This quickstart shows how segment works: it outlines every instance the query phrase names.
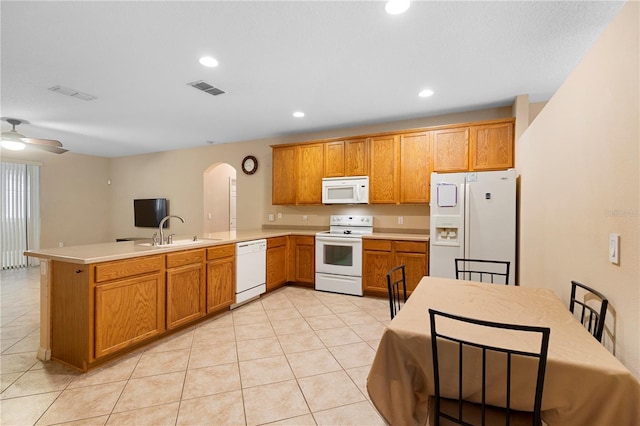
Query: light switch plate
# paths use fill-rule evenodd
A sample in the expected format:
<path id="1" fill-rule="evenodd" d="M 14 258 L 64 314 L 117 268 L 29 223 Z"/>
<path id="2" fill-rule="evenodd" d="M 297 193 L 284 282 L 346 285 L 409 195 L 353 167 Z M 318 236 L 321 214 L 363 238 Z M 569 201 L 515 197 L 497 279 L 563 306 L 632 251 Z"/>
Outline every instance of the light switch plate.
<path id="1" fill-rule="evenodd" d="M 619 265 L 619 248 L 620 234 L 609 234 L 609 261 L 614 264 Z"/>

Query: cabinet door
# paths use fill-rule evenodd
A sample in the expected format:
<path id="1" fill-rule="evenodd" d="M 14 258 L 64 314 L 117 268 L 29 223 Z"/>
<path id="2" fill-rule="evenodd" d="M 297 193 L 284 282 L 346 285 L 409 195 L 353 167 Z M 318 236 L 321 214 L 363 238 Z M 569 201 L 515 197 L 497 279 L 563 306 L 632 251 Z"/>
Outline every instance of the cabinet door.
<path id="1" fill-rule="evenodd" d="M 297 191 L 296 204 L 322 204 L 322 178 L 324 174 L 324 144 L 319 143 L 317 144 L 307 144 L 298 146 L 298 156 Z"/>
<path id="2" fill-rule="evenodd" d="M 164 329 L 164 311 L 165 307 L 164 280 L 163 274 L 152 274 L 144 276 L 99 285 L 95 286 L 95 357 L 98 358 L 162 333 Z"/>
<path id="3" fill-rule="evenodd" d="M 369 166 L 370 170 L 370 195 L 369 199 L 370 203 L 395 203 L 397 199 L 397 157 L 396 153 L 398 136 L 392 135 L 390 136 L 377 137 L 369 139 L 370 162 Z"/>
<path id="4" fill-rule="evenodd" d="M 415 288 L 423 276 L 428 275 L 428 259 L 426 253 L 418 253 L 396 252 L 396 262 L 398 265 L 405 264 L 405 277 L 408 292 L 412 292 Z"/>
<path id="5" fill-rule="evenodd" d="M 368 174 L 368 146 L 367 139 L 360 139 L 348 140 L 344 142 L 344 176 L 364 176 Z"/>
<path id="6" fill-rule="evenodd" d="M 213 312 L 222 309 L 227 308 L 235 302 L 235 261 L 234 257 L 228 257 L 224 258 L 220 258 L 207 262 L 207 313 Z"/>
<path id="7" fill-rule="evenodd" d="M 334 142 L 328 142 L 324 144 L 324 177 L 340 177 L 345 176 L 345 143 L 342 141 L 338 141 Z"/>
<path id="8" fill-rule="evenodd" d="M 495 124 L 471 127 L 471 170 L 496 170 L 513 168 L 513 122 Z"/>
<path id="9" fill-rule="evenodd" d="M 167 311 L 166 315 L 167 329 L 172 329 L 201 317 L 205 314 L 205 297 L 206 299 L 205 272 L 202 263 L 201 263 L 172 268 L 167 270 L 166 292 L 167 304 Z"/>
<path id="10" fill-rule="evenodd" d="M 273 147 L 272 154 L 272 204 L 276 205 L 289 204 L 295 204 L 296 200 L 296 163 L 297 159 L 295 146 L 287 146 L 285 147 Z"/>
<path id="11" fill-rule="evenodd" d="M 431 149 L 430 134 L 425 132 L 409 134 L 400 135 L 400 203 L 429 203 L 430 194 L 431 154 Z"/>
<path id="12" fill-rule="evenodd" d="M 294 281 L 298 282 L 314 284 L 315 282 L 315 241 L 314 237 L 301 236 L 293 237 L 292 247 L 294 266 L 293 271 Z"/>
<path id="13" fill-rule="evenodd" d="M 469 127 L 457 128 L 433 131 L 433 170 L 437 172 L 461 172 L 468 171 L 469 167 Z"/>
<path id="14" fill-rule="evenodd" d="M 367 294 L 371 294 L 381 296 L 388 296 L 387 281 L 386 275 L 389 270 L 395 266 L 393 260 L 393 255 L 391 251 L 385 251 L 363 250 L 363 291 Z"/>
<path id="15" fill-rule="evenodd" d="M 278 288 L 287 282 L 287 246 L 284 245 L 267 249 L 266 258 L 266 287 L 268 291 Z"/>

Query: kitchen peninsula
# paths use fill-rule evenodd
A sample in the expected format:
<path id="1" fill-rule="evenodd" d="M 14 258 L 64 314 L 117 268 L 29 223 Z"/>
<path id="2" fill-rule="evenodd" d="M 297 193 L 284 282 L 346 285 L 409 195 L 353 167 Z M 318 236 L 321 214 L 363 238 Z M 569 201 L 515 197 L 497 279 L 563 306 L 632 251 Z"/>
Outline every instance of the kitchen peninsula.
<path id="1" fill-rule="evenodd" d="M 41 262 L 41 299 L 39 360 L 52 359 L 84 372 L 98 365 L 200 319 L 213 316 L 225 311 L 235 302 L 235 243 L 261 238 L 273 238 L 291 235 L 289 230 L 253 230 L 222 232 L 204 235 L 194 242 L 192 237 L 176 238 L 171 245 L 152 246 L 148 241 L 128 241 L 46 249 L 25 252 L 27 256 L 38 257 Z M 316 231 L 298 230 L 296 235 L 313 235 Z"/>
<path id="2" fill-rule="evenodd" d="M 289 282 L 313 286 L 315 252 L 313 242 L 317 229 L 264 229 L 258 230 L 219 232 L 200 236 L 197 242 L 192 237 L 176 237 L 172 245 L 152 246 L 148 240 L 127 241 L 27 251 L 26 255 L 39 258 L 41 262 L 41 299 L 39 359 L 57 361 L 84 372 L 195 322 L 226 312 L 235 301 L 235 243 L 263 238 L 267 240 L 267 291 L 271 291 Z M 373 234 L 366 239 L 421 241 L 427 242 L 429 237 L 425 234 Z"/>

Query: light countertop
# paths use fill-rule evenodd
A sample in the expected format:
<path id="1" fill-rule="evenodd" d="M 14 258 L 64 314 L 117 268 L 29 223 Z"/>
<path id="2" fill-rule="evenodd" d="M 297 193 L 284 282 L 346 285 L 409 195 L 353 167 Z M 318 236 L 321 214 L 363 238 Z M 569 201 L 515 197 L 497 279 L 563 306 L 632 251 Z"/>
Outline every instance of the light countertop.
<path id="1" fill-rule="evenodd" d="M 264 229 L 229 231 L 211 233 L 198 235 L 199 240 L 195 242 L 187 241 L 183 244 L 157 246 L 143 245 L 149 244 L 150 240 L 125 241 L 43 249 L 26 251 L 25 255 L 38 258 L 78 264 L 88 264 L 132 258 L 183 250 L 208 247 L 266 238 L 291 235 L 305 235 L 314 236 L 318 231 L 314 229 L 277 229 Z M 368 234 L 365 238 L 419 241 L 429 241 L 429 236 L 424 234 L 385 233 Z M 194 236 L 174 236 L 174 241 L 179 242 L 186 240 L 191 240 Z"/>

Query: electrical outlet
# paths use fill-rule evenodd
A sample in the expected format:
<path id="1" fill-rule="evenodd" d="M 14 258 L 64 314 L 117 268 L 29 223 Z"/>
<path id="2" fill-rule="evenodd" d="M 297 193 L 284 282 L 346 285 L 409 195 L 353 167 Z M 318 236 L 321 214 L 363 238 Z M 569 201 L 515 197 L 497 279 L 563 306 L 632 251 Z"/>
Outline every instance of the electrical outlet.
<path id="1" fill-rule="evenodd" d="M 277 219 L 282 219 L 282 212 L 278 212 L 277 215 Z"/>
<path id="2" fill-rule="evenodd" d="M 269 214 L 268 216 L 268 220 L 269 222 L 273 222 L 275 220 L 274 215 L 275 214 Z"/>
<path id="3" fill-rule="evenodd" d="M 302 217 L 302 221 L 305 222 L 307 222 L 308 218 L 308 217 L 307 215 L 303 215 Z"/>
<path id="4" fill-rule="evenodd" d="M 64 247 L 64 242 L 58 242 L 58 247 Z"/>
<path id="5" fill-rule="evenodd" d="M 403 224 L 403 218 L 402 216 L 398 216 L 398 224 Z"/>

